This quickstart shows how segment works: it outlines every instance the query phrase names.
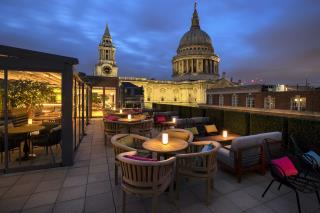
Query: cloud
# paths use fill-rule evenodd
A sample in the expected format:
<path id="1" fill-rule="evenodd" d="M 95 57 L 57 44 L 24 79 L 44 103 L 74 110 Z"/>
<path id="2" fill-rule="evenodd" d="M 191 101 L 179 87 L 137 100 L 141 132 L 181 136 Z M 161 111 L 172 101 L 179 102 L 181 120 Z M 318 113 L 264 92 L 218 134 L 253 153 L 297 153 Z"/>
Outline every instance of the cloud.
<path id="1" fill-rule="evenodd" d="M 70 0 L 66 1 L 56 0 L 49 1 L 9 0 L 2 0 L 0 10 L 1 27 L 0 32 L 1 43 L 19 47 L 75 57 L 79 58 L 80 62 L 77 70 L 91 74 L 98 59 L 98 45 L 102 36 L 106 22 L 108 22 L 114 43 L 117 48 L 116 57 L 121 76 L 134 76 L 164 79 L 170 79 L 172 71 L 171 61 L 176 52 L 180 39 L 185 32 L 189 30 L 193 8 L 193 1 L 175 0 L 152 1 L 148 0 L 125 0 L 121 1 L 113 0 Z M 249 80 L 252 76 L 263 79 L 267 82 L 300 82 L 308 78 L 320 83 L 319 70 L 320 38 L 320 14 L 318 10 L 320 3 L 315 0 L 306 1 L 294 0 L 264 0 L 258 1 L 232 0 L 221 1 L 201 0 L 198 4 L 201 26 L 212 38 L 216 53 L 221 57 L 221 72 L 225 71 L 235 79 Z"/>

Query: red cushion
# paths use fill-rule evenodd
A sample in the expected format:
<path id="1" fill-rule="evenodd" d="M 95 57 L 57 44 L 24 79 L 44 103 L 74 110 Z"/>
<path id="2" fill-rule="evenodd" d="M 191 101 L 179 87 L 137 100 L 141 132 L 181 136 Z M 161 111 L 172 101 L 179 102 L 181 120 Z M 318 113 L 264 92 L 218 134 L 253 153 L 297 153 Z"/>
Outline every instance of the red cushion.
<path id="1" fill-rule="evenodd" d="M 119 120 L 118 119 L 118 117 L 117 116 L 109 115 L 105 117 L 106 120 L 115 121 Z"/>
<path id="2" fill-rule="evenodd" d="M 135 160 L 146 161 L 157 161 L 155 159 L 144 157 L 139 156 L 135 155 L 125 155 L 124 157 Z"/>
<path id="3" fill-rule="evenodd" d="M 296 168 L 290 159 L 287 156 L 277 159 L 271 161 L 272 163 L 280 168 L 279 171 L 283 176 L 293 176 L 298 174 L 298 172 Z M 284 171 L 284 175 L 283 173 Z"/>
<path id="4" fill-rule="evenodd" d="M 159 115 L 155 117 L 155 122 L 158 123 L 166 122 L 166 117 L 162 115 Z"/>

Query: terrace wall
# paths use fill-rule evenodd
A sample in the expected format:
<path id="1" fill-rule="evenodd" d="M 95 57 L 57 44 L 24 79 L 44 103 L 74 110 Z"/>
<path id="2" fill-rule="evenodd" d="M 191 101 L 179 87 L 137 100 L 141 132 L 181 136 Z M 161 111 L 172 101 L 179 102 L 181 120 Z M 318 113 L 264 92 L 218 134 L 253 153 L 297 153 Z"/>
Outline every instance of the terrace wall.
<path id="1" fill-rule="evenodd" d="M 199 116 L 206 116 L 210 118 L 211 122 L 215 124 L 219 130 L 226 129 L 232 132 L 242 135 L 247 135 L 256 134 L 264 132 L 277 131 L 282 131 L 283 133 L 284 140 L 288 141 L 288 136 L 292 135 L 302 148 L 309 149 L 311 148 L 320 151 L 320 120 L 316 118 L 311 118 L 307 116 L 299 116 L 295 117 L 290 115 L 276 115 L 257 112 L 239 111 L 228 109 L 223 109 L 200 107 L 192 107 L 157 104 L 153 103 L 153 109 L 159 111 L 175 111 L 179 112 L 179 117 L 183 118 Z"/>

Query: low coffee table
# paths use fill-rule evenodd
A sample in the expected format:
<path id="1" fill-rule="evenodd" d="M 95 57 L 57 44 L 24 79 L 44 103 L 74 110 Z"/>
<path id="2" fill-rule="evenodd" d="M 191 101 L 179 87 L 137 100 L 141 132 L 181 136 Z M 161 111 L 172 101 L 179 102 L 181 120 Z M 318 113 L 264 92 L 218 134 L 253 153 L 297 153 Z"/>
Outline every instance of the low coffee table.
<path id="1" fill-rule="evenodd" d="M 219 142 L 222 146 L 230 145 L 231 142 L 236 138 L 240 137 L 240 135 L 238 134 L 232 133 L 228 133 L 228 137 L 223 137 L 222 135 L 208 136 L 201 138 L 201 140 L 210 140 Z"/>

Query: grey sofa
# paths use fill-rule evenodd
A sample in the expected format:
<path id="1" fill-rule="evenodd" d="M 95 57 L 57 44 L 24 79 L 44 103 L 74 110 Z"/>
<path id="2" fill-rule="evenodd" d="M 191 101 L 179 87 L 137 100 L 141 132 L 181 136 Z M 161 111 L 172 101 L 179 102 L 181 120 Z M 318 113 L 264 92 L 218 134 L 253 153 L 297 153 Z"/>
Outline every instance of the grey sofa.
<path id="1" fill-rule="evenodd" d="M 218 152 L 218 162 L 223 168 L 232 172 L 237 176 L 238 182 L 241 182 L 241 178 L 243 173 L 247 171 L 258 171 L 263 174 L 265 173 L 265 157 L 266 155 L 264 147 L 264 140 L 268 138 L 275 140 L 282 140 L 282 132 L 270 132 L 268 133 L 263 133 L 254 135 L 238 137 L 232 141 L 231 145 L 226 146 L 221 148 Z"/>

